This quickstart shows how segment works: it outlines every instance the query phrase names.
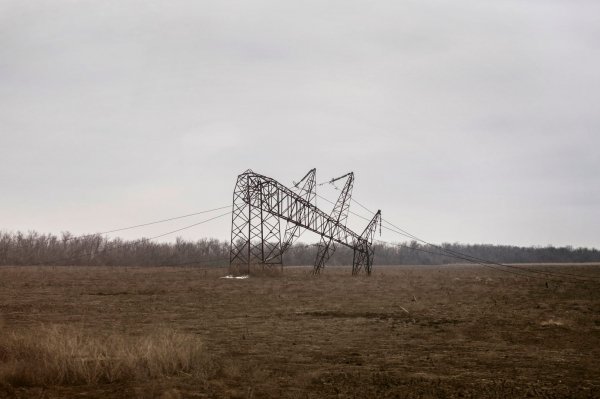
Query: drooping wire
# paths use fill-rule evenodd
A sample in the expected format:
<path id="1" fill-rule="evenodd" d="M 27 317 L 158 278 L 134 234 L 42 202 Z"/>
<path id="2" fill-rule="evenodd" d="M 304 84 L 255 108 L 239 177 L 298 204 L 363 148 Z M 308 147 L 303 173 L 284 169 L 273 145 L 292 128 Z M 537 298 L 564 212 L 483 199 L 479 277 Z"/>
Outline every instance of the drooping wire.
<path id="1" fill-rule="evenodd" d="M 465 260 L 473 263 L 473 261 L 465 257 L 454 255 L 450 255 L 446 253 L 435 252 L 419 248 L 417 248 L 401 244 L 391 243 L 386 241 L 380 240 L 374 240 L 381 243 L 405 248 L 418 251 L 437 255 L 441 256 L 445 256 L 457 259 Z M 502 269 L 485 264 L 482 265 L 490 268 L 500 271 L 506 272 L 512 274 L 528 277 L 531 275 L 511 271 Z M 370 219 L 352 211 L 348 212 L 366 221 L 370 221 Z M 318 194 L 317 193 L 317 197 L 318 197 L 331 204 L 335 205 L 332 201 Z M 380 224 L 380 228 L 382 228 L 394 232 L 398 233 L 398 232 L 384 225 Z M 361 204 L 359 204 L 356 200 L 350 199 L 356 202 L 362 207 L 372 214 L 373 212 L 368 209 Z M 541 278 L 538 276 L 530 276 L 532 277 Z M 443 246 L 439 248 L 443 250 Z M 413 238 L 412 236 L 409 238 Z"/>
<path id="2" fill-rule="evenodd" d="M 421 248 L 409 246 L 404 244 L 397 243 L 393 243 L 381 240 L 374 240 L 386 245 L 390 245 L 417 251 L 436 255 L 440 256 L 444 256 L 468 261 L 472 263 L 468 258 L 461 257 L 433 251 L 427 250 Z M 521 276 L 528 277 L 536 278 L 540 279 L 547 280 L 546 278 L 539 276 L 516 272 L 511 270 L 507 270 L 496 267 L 486 264 L 479 264 L 481 265 L 499 271 Z"/>
<path id="3" fill-rule="evenodd" d="M 585 276 L 577 274 L 556 271 L 552 272 L 534 269 L 523 266 L 516 266 L 492 261 L 480 258 L 442 247 L 424 240 L 402 229 L 388 221 L 382 218 L 382 221 L 398 230 L 395 230 L 387 226 L 381 225 L 385 229 L 391 231 L 438 249 L 444 252 L 444 254 L 437 254 L 463 260 L 501 271 L 510 271 L 491 266 L 492 265 L 523 271 L 540 274 L 557 278 L 561 277 L 574 279 L 578 281 L 587 281 L 599 279 L 600 277 L 594 276 Z M 371 214 L 375 213 L 353 198 L 351 200 Z M 348 212 L 366 221 L 370 221 L 370 219 L 351 211 Z M 317 196 L 326 201 L 333 204 L 333 202 L 317 194 Z M 512 272 L 514 274 L 529 276 L 525 274 Z M 387 244 L 396 245 L 396 244 L 386 242 Z M 405 246 L 411 249 L 416 248 Z"/>
<path id="4" fill-rule="evenodd" d="M 143 243 L 191 228 L 211 221 L 231 214 L 231 212 L 227 212 L 217 216 L 192 224 L 148 238 L 144 238 L 137 240 L 133 242 L 128 242 L 107 247 L 96 253 L 97 254 L 104 254 L 121 248 L 132 247 L 139 245 Z M 50 264 L 58 262 L 72 261 L 78 259 L 92 255 L 93 251 L 69 257 L 51 260 L 35 264 L 33 266 L 40 265 Z"/>
<path id="5" fill-rule="evenodd" d="M 489 260 L 447 248 L 431 243 L 411 234 L 407 234 L 404 230 L 400 229 L 397 231 L 384 225 L 384 227 L 388 230 L 415 240 L 443 251 L 449 255 L 446 256 L 453 256 L 459 258 L 467 258 L 468 261 L 479 264 L 495 265 L 517 270 L 527 271 L 531 273 L 535 273 L 549 276 L 558 277 L 571 278 L 579 280 L 600 279 L 598 276 L 587 276 L 571 273 L 556 271 L 548 271 L 530 268 L 525 266 L 516 266 Z M 384 221 L 388 224 L 396 228 L 398 227 L 388 221 Z"/>
<path id="6" fill-rule="evenodd" d="M 102 232 L 71 237 L 66 238 L 62 241 L 68 241 L 80 239 L 122 231 L 133 229 L 166 222 L 180 219 L 198 215 L 212 212 L 232 207 L 229 205 L 225 206 L 197 212 L 165 219 L 135 225 L 106 231 Z"/>

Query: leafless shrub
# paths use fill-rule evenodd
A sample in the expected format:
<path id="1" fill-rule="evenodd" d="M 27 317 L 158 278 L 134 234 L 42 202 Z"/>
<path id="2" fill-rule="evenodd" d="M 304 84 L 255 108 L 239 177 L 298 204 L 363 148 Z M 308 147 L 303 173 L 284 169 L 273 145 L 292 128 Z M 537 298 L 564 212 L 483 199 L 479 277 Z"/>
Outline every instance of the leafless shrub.
<path id="1" fill-rule="evenodd" d="M 186 241 L 179 237 L 172 243 L 154 241 L 142 238 L 132 241 L 126 241 L 119 238 L 110 238 L 97 234 L 76 237 L 65 231 L 60 237 L 50 234 L 41 234 L 34 231 L 26 232 L 0 232 L 0 265 L 9 266 L 32 265 L 123 266 L 186 266 L 223 267 L 229 263 L 230 242 L 213 239 L 202 239 L 195 241 Z M 451 251 L 496 262 L 516 263 L 555 262 L 596 262 L 600 260 L 600 250 L 591 248 L 553 247 L 523 247 L 496 245 L 441 244 L 442 248 L 414 241 L 400 244 L 384 244 L 378 243 L 374 245 L 376 265 L 421 264 L 440 264 L 455 263 L 461 259 L 443 254 L 443 250 Z M 289 265 L 308 265 L 313 264 L 317 251 L 317 246 L 300 243 L 289 247 L 284 255 L 284 264 Z M 353 254 L 351 249 L 340 246 L 328 261 L 328 266 L 352 264 Z"/>

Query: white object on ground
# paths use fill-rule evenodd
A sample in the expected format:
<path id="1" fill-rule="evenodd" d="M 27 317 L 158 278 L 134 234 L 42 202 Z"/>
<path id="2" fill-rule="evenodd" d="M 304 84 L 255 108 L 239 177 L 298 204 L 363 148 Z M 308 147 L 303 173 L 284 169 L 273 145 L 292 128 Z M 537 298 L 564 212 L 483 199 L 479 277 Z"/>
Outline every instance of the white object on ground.
<path id="1" fill-rule="evenodd" d="M 236 276 L 230 275 L 226 275 L 228 276 L 219 277 L 222 279 L 246 279 L 250 277 L 249 275 Z"/>

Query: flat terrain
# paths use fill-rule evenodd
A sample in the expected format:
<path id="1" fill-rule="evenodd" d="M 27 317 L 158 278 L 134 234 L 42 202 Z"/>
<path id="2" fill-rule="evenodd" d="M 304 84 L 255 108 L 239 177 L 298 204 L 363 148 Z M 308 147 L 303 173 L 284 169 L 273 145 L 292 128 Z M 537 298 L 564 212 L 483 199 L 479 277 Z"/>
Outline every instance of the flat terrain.
<path id="1" fill-rule="evenodd" d="M 222 279 L 225 269 L 161 268 L 0 267 L 0 397 L 163 398 L 266 398 L 365 398 L 506 397 L 581 398 L 600 397 L 600 265 L 529 266 L 539 269 L 593 276 L 596 281 L 572 283 L 522 277 L 474 265 L 376 267 L 372 276 L 351 277 L 349 268 L 326 268 L 323 276 L 311 277 L 309 268 L 286 268 L 282 276 L 251 277 L 244 280 Z M 49 373 L 44 364 L 25 364 L 29 378 L 12 372 L 27 355 L 21 344 L 19 352 L 11 346 L 23 336 L 39 337 L 52 329 L 66 326 L 84 331 L 84 336 L 118 336 L 140 342 L 155 331 L 165 330 L 201 341 L 202 360 L 183 367 L 179 362 L 159 373 L 148 371 L 117 375 L 107 383 L 106 377 L 82 382 L 73 377 L 48 375 L 44 383 L 35 375 Z M 104 362 L 112 357 L 99 350 Z M 10 353 L 23 353 L 12 359 Z"/>

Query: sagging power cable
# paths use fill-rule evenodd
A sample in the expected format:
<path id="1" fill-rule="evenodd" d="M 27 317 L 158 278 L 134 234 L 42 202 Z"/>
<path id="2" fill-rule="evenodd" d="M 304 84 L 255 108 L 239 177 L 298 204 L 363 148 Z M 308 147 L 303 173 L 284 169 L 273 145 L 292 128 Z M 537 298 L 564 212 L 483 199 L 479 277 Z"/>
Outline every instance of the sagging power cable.
<path id="1" fill-rule="evenodd" d="M 113 251 L 117 249 L 129 247 L 133 247 L 149 241 L 182 231 L 194 227 L 231 214 L 231 212 L 227 212 L 217 216 L 195 223 L 170 231 L 151 237 L 147 238 L 143 238 L 133 242 L 124 243 L 108 247 L 105 248 L 94 254 L 104 254 L 108 252 Z M 79 259 L 91 255 L 95 252 L 87 252 L 81 254 L 69 257 L 51 260 L 45 262 L 34 264 L 34 266 L 50 264 L 58 262 L 71 261 Z"/>
<path id="2" fill-rule="evenodd" d="M 381 240 L 374 240 L 386 245 L 390 245 L 417 251 L 436 255 L 441 256 L 451 257 L 457 259 L 465 260 L 471 262 L 468 258 L 457 256 L 451 256 L 447 254 L 433 251 L 426 250 L 421 248 L 409 246 L 404 244 L 397 243 L 393 243 Z M 521 273 L 510 270 L 506 270 L 486 264 L 479 264 L 482 266 L 490 268 L 499 271 L 521 276 L 528 277 L 536 278 L 540 279 L 547 280 L 546 278 L 540 276 Z"/>
<path id="3" fill-rule="evenodd" d="M 523 266 L 517 266 L 496 262 L 466 254 L 431 243 L 416 236 L 382 218 L 382 222 L 394 228 L 383 225 L 382 228 L 395 233 L 433 247 L 442 251 L 444 253 L 435 253 L 439 255 L 467 261 L 471 263 L 477 264 L 497 270 L 525 276 L 538 277 L 527 274 L 501 269 L 490 265 L 503 267 L 524 272 L 534 273 L 557 278 L 570 278 L 579 281 L 595 281 L 600 278 L 595 276 L 585 276 L 577 274 L 556 271 L 552 272 L 534 269 Z M 374 214 L 374 212 L 352 197 L 352 201 L 371 214 Z M 414 247 L 377 240 L 383 243 L 404 247 L 415 250 L 421 250 Z M 366 221 L 370 221 L 370 219 L 352 211 L 348 212 Z M 329 203 L 334 204 L 332 201 L 318 194 L 317 196 Z"/>
<path id="4" fill-rule="evenodd" d="M 62 241 L 68 241 L 86 238 L 101 235 L 122 231 L 128 230 L 132 229 L 166 222 L 185 218 L 202 214 L 214 212 L 219 210 L 226 209 L 231 207 L 231 205 L 228 205 L 220 207 L 211 209 L 188 214 L 149 222 L 115 229 L 92 234 L 88 234 L 66 238 Z"/>

